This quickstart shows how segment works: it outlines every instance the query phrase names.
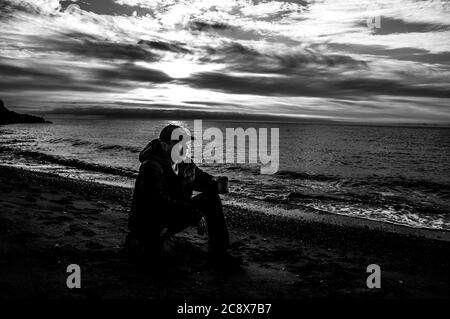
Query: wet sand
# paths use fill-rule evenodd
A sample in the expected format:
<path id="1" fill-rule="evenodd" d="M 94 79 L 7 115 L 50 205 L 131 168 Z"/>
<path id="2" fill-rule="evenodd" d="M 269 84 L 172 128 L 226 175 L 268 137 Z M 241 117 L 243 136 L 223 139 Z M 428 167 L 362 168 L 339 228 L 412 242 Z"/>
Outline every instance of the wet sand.
<path id="1" fill-rule="evenodd" d="M 328 222 L 334 218 L 318 218 L 313 211 L 305 211 L 304 219 L 252 211 L 241 207 L 226 205 L 225 212 L 230 231 L 233 253 L 242 257 L 246 261 L 241 271 L 230 273 L 209 269 L 205 263 L 207 249 L 206 238 L 198 236 L 193 228 L 177 235 L 167 253 L 165 266 L 156 270 L 125 255 L 122 247 L 127 231 L 127 213 L 130 205 L 131 193 L 129 189 L 108 186 L 0 166 L 0 299 L 35 298 L 96 298 L 169 298 L 192 299 L 199 298 L 242 299 L 265 298 L 286 299 L 336 297 L 361 298 L 448 298 L 450 289 L 450 244 L 446 239 L 449 234 L 423 231 L 412 231 L 399 227 L 373 227 L 363 222 Z M 66 267 L 70 264 L 79 264 L 82 272 L 82 289 L 68 289 L 66 285 Z M 366 266 L 377 263 L 381 268 L 381 289 L 368 289 L 366 285 Z"/>

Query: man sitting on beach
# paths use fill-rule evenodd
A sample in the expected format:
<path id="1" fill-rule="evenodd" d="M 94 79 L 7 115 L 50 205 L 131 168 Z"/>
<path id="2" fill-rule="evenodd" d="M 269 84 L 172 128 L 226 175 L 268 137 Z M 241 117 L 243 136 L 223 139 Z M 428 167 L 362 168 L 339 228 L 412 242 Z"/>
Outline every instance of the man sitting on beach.
<path id="1" fill-rule="evenodd" d="M 132 205 L 129 220 L 130 237 L 135 239 L 139 248 L 147 258 L 151 256 L 159 256 L 165 238 L 183 230 L 189 226 L 198 225 L 198 230 L 200 234 L 207 232 L 209 237 L 209 249 L 208 260 L 211 265 L 223 267 L 237 266 L 243 263 L 241 259 L 230 255 L 227 251 L 229 244 L 229 236 L 222 208 L 221 200 L 218 194 L 226 192 L 228 179 L 224 177 L 216 178 L 201 170 L 191 161 L 179 160 L 183 157 L 172 154 L 183 154 L 182 141 L 183 136 L 192 139 L 183 128 L 175 125 L 168 125 L 161 131 L 158 139 L 154 139 L 140 152 L 139 159 L 141 164 L 135 186 Z M 192 198 L 193 190 L 202 192 Z"/>

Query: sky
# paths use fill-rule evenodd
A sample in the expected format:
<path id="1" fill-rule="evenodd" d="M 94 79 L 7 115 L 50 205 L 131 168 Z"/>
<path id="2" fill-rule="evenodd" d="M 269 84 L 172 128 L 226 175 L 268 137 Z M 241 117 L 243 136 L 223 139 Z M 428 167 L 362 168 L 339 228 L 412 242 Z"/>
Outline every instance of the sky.
<path id="1" fill-rule="evenodd" d="M 276 116 L 288 116 L 294 119 L 317 119 L 344 121 L 393 123 L 450 123 L 450 1 L 380 0 L 265 1 L 261 0 L 89 0 L 69 1 L 47 0 L 1 0 L 0 8 L 0 97 L 10 109 L 34 112 L 57 112 L 73 114 L 99 114 L 115 112 L 124 116 L 146 112 L 218 117 L 224 114 Z"/>

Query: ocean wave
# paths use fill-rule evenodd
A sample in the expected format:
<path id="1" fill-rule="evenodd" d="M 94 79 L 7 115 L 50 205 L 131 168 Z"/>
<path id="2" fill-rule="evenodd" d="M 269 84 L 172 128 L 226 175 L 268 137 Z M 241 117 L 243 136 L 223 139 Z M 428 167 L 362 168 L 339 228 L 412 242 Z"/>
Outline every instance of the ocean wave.
<path id="1" fill-rule="evenodd" d="M 84 161 L 62 157 L 63 156 L 52 155 L 35 151 L 15 149 L 9 147 L 5 147 L 1 146 L 0 149 L 1 152 L 7 152 L 16 156 L 21 156 L 31 160 L 38 161 L 66 166 L 83 170 L 117 175 L 127 177 L 131 177 L 133 178 L 137 176 L 137 172 L 130 169 L 113 167 L 105 165 L 90 163 Z"/>
<path id="2" fill-rule="evenodd" d="M 351 177 L 340 177 L 335 175 L 311 174 L 302 172 L 288 171 L 278 171 L 274 176 L 284 179 L 297 180 L 307 180 L 323 182 L 331 182 L 335 185 L 342 187 L 352 188 L 365 187 L 369 186 L 380 189 L 383 188 L 393 189 L 397 188 L 412 189 L 433 193 L 438 193 L 443 194 L 448 193 L 450 196 L 450 183 L 442 183 L 442 182 L 418 179 L 412 177 L 394 176 L 381 176 L 373 175 L 359 178 L 357 177 L 349 178 Z"/>
<path id="3" fill-rule="evenodd" d="M 341 185 L 354 188 L 363 187 L 369 185 L 375 188 L 380 189 L 390 189 L 395 190 L 400 188 L 403 189 L 416 190 L 427 193 L 431 193 L 443 195 L 450 196 L 450 183 L 444 183 L 436 181 L 432 181 L 420 179 L 409 177 L 408 178 L 400 176 L 393 177 L 385 176 L 369 176 L 362 179 L 348 179 Z"/>
<path id="4" fill-rule="evenodd" d="M 203 168 L 212 168 L 218 170 L 219 170 L 224 173 L 238 173 L 240 172 L 252 175 L 260 175 L 260 165 L 256 164 L 250 164 L 246 163 L 242 164 L 220 163 L 213 163 L 204 162 L 200 163 L 196 163 Z"/>
<path id="5" fill-rule="evenodd" d="M 4 129 L 0 129 L 0 134 L 3 135 L 12 135 L 13 133 L 13 131 L 12 130 Z"/>
<path id="6" fill-rule="evenodd" d="M 103 144 L 99 145 L 96 147 L 100 150 L 123 150 L 128 151 L 132 153 L 139 153 L 140 151 L 140 149 L 136 147 L 119 145 Z"/>
<path id="7" fill-rule="evenodd" d="M 274 174 L 274 175 L 280 178 L 287 179 L 304 179 L 320 181 L 336 181 L 340 180 L 340 178 L 336 176 L 330 176 L 319 174 L 314 174 L 316 175 L 306 173 L 304 172 L 300 172 L 285 170 L 281 170 Z"/>
<path id="8" fill-rule="evenodd" d="M 76 147 L 79 146 L 87 146 L 87 147 L 91 146 L 91 147 L 101 151 L 113 151 L 111 150 L 120 151 L 127 151 L 133 153 L 138 153 L 140 152 L 140 148 L 131 146 L 127 146 L 114 144 L 105 144 L 93 142 L 90 141 L 73 138 L 56 138 L 51 140 L 48 142 L 55 143 L 66 143 Z"/>

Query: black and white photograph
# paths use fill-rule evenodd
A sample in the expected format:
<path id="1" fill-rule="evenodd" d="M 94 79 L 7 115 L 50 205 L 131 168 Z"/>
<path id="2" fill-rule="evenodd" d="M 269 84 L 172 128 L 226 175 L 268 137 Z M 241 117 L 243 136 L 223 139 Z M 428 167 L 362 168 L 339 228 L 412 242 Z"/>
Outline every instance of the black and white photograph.
<path id="1" fill-rule="evenodd" d="M 299 313 L 304 300 L 318 301 L 317 309 L 326 308 L 327 301 L 449 300 L 450 296 L 450 2 L 446 0 L 0 0 L 0 302 L 28 300 L 61 301 L 145 301 L 166 315 L 206 317 L 269 317 L 286 308 Z"/>

